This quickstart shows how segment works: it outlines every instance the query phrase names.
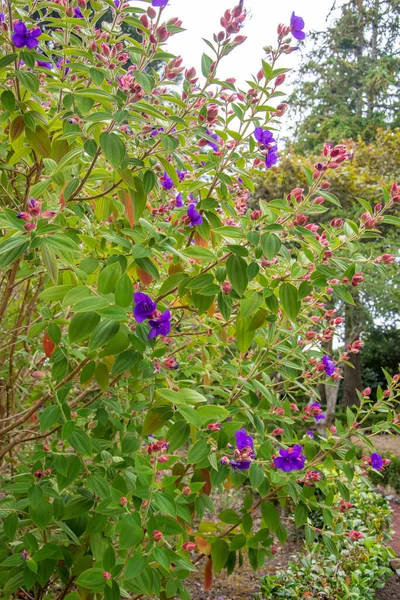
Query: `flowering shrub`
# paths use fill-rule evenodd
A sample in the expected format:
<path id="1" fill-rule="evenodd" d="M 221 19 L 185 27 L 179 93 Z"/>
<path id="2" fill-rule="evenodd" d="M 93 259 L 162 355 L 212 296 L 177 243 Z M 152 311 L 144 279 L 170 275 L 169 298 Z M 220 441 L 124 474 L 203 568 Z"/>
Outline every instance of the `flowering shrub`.
<path id="1" fill-rule="evenodd" d="M 395 410 L 399 395 L 399 376 L 392 377 L 374 402 L 363 396 L 356 412 L 347 411 L 347 428 L 338 423 L 320 437 L 312 429 L 325 418 L 316 390 L 319 383 L 338 379 L 337 362 L 322 349 L 341 321 L 325 304 L 334 296 L 351 303 L 350 287 L 363 284 L 363 267 L 375 258 L 354 253 L 354 241 L 376 234 L 380 223 L 395 224 L 400 192 L 395 183 L 358 223 L 335 217 L 328 227 L 318 225 L 318 219 L 337 198 L 329 192 L 329 172 L 350 158 L 345 146 L 326 144 L 314 169 L 305 168 L 309 189 L 296 190 L 253 211 L 246 208 L 256 174 L 279 161 L 275 131 L 286 108 L 278 89 L 286 73 L 275 65 L 282 54 L 294 51 L 291 35 L 302 40 L 304 24 L 298 15 L 278 28 L 278 44 L 267 49 L 257 75 L 242 90 L 233 79 L 220 81 L 217 70 L 223 58 L 246 40 L 240 33 L 247 14 L 240 5 L 224 12 L 220 29 L 202 57 L 202 77 L 166 51 L 165 42 L 182 29 L 178 17 L 165 19 L 167 0 L 155 0 L 135 6 L 115 0 L 38 2 L 31 6 L 21 2 L 9 3 L 1 21 L 1 95 L 0 214 L 1 323 L 0 452 L 7 474 L 2 480 L 0 574 L 1 597 L 50 598 L 189 598 L 184 582 L 191 572 L 205 565 L 205 588 L 211 587 L 213 573 L 233 570 L 246 552 L 255 570 L 270 556 L 275 536 L 282 544 L 288 535 L 273 501 L 294 501 L 296 526 L 303 527 L 317 500 L 329 516 L 331 493 L 326 493 L 321 467 L 334 464 L 351 481 L 357 460 L 351 436 L 358 436 L 369 444 L 363 424 L 371 414 L 382 414 L 373 431 L 400 430 Z M 248 488 L 241 511 L 222 510 L 216 523 L 206 517 L 217 510 L 210 496 L 234 485 Z M 358 340 L 339 359 L 345 361 L 363 346 Z M 331 552 L 337 552 L 335 541 L 328 536 Z"/>
<path id="2" fill-rule="evenodd" d="M 331 490 L 335 513 L 328 528 L 333 538 L 337 537 L 340 550 L 340 556 L 332 552 L 328 545 L 315 541 L 309 546 L 307 555 L 294 563 L 290 563 L 288 569 L 262 579 L 262 591 L 259 598 L 319 598 L 329 600 L 343 600 L 353 598 L 374 600 L 376 589 L 383 587 L 390 574 L 389 559 L 394 556 L 394 552 L 384 544 L 389 539 L 390 511 L 387 501 L 379 494 L 373 492 L 358 472 L 350 485 L 348 499 L 344 500 L 338 492 L 336 478 L 340 475 L 336 472 L 325 471 L 326 478 L 332 480 L 328 486 Z M 323 509 L 316 509 L 309 520 L 314 525 L 319 521 L 324 523 Z M 342 532 L 347 530 L 348 537 L 358 543 L 352 543 L 342 537 Z M 340 485 L 346 482 L 340 477 Z"/>

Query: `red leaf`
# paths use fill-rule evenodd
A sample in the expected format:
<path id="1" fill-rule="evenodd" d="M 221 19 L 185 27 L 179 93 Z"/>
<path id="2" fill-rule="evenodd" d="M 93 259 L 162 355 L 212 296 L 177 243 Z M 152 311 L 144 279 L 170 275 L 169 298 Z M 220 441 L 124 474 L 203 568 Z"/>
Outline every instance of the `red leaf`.
<path id="1" fill-rule="evenodd" d="M 42 346 L 45 354 L 48 359 L 52 355 L 56 347 L 55 343 L 51 340 L 47 332 L 44 335 L 42 342 Z"/>
<path id="2" fill-rule="evenodd" d="M 210 496 L 212 488 L 209 471 L 206 469 L 202 469 L 201 468 L 202 478 L 204 482 L 203 488 L 203 492 L 208 496 Z"/>
<path id="3" fill-rule="evenodd" d="M 123 195 L 124 197 L 124 201 L 126 212 L 126 217 L 127 215 L 129 221 L 130 227 L 134 227 L 134 219 L 133 204 L 131 195 L 127 192 L 125 191 Z"/>
<path id="4" fill-rule="evenodd" d="M 209 559 L 206 564 L 205 568 L 205 572 L 204 589 L 206 591 L 212 588 L 212 559 Z"/>

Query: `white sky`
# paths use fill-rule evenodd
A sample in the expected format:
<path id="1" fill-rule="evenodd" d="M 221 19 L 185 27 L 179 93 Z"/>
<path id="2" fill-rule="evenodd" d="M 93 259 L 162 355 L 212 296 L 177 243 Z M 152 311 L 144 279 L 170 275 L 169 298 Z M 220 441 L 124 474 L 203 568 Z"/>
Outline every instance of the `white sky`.
<path id="1" fill-rule="evenodd" d="M 219 78 L 235 77 L 242 86 L 251 73 L 255 74 L 261 66 L 261 58 L 266 58 L 262 46 L 271 45 L 275 46 L 277 36 L 276 29 L 279 23 L 289 24 L 292 11 L 305 20 L 305 31 L 314 30 L 323 30 L 326 26 L 326 17 L 334 0 L 245 0 L 245 6 L 250 13 L 241 34 L 248 36 L 246 42 L 224 59 L 219 72 Z M 164 11 L 167 18 L 177 16 L 183 21 L 182 25 L 187 31 L 172 37 L 167 46 L 168 51 L 183 57 L 185 66 L 194 66 L 201 77 L 200 61 L 203 51 L 212 56 L 211 51 L 202 40 L 203 37 L 212 41 L 212 35 L 221 30 L 220 19 L 226 9 L 231 8 L 236 4 L 235 0 L 171 0 Z M 296 68 L 300 59 L 300 50 L 282 58 L 278 67 Z"/>

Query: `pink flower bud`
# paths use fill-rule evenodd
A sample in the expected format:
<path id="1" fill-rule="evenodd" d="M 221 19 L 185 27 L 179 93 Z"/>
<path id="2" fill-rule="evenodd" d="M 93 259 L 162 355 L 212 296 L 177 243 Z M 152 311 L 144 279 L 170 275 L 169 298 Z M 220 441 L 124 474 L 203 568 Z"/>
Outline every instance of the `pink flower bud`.
<path id="1" fill-rule="evenodd" d="M 36 224 L 34 223 L 28 222 L 24 224 L 24 229 L 29 232 L 35 230 L 36 228 Z"/>
<path id="2" fill-rule="evenodd" d="M 185 486 L 184 488 L 183 486 L 182 492 L 185 496 L 189 496 L 191 495 L 191 491 L 189 486 Z"/>
<path id="3" fill-rule="evenodd" d="M 277 87 L 283 84 L 286 78 L 286 75 L 284 74 L 279 74 L 276 79 L 275 82 L 275 86 Z"/>
<path id="4" fill-rule="evenodd" d="M 122 507 L 127 505 L 128 501 L 129 500 L 125 497 L 121 497 L 119 502 Z"/>
<path id="5" fill-rule="evenodd" d="M 193 542 L 187 541 L 189 542 L 185 542 L 182 546 L 183 549 L 189 552 L 190 552 L 196 549 L 197 545 Z"/>
<path id="6" fill-rule="evenodd" d="M 44 373 L 41 371 L 33 371 L 31 374 L 32 377 L 36 379 L 43 379 L 45 377 L 45 373 Z"/>
<path id="7" fill-rule="evenodd" d="M 110 580 L 112 576 L 110 575 L 112 574 L 106 571 L 104 572 L 103 573 L 103 578 L 106 580 Z"/>
<path id="8" fill-rule="evenodd" d="M 153 541 L 158 542 L 162 540 L 163 536 L 163 534 L 158 530 L 154 530 L 152 534 L 152 537 Z"/>

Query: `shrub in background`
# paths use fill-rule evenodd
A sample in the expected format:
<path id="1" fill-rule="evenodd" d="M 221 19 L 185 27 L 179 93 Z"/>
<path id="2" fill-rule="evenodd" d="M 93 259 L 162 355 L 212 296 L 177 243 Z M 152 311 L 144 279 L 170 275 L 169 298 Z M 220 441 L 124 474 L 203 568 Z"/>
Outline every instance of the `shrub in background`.
<path id="1" fill-rule="evenodd" d="M 340 555 L 332 553 L 328 547 L 317 540 L 307 546 L 307 555 L 289 564 L 288 568 L 272 576 L 267 576 L 262 579 L 262 590 L 258 598 L 320 598 L 325 600 L 374 599 L 376 590 L 383 587 L 391 573 L 388 560 L 396 554 L 385 545 L 390 538 L 388 530 L 390 523 L 390 511 L 387 501 L 379 494 L 372 492 L 369 484 L 357 473 L 349 487 L 348 499 L 344 500 L 337 490 L 337 482 L 333 480 L 339 474 L 327 471 L 326 476 L 332 478 L 331 489 L 334 494 L 333 501 L 339 511 L 332 519 L 329 527 L 333 536 L 345 531 L 347 536 L 339 541 Z M 318 514 L 318 508 L 310 517 L 310 526 L 324 521 L 323 510 Z M 339 480 L 339 491 L 343 482 Z"/>

